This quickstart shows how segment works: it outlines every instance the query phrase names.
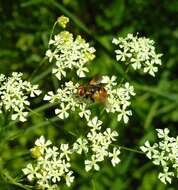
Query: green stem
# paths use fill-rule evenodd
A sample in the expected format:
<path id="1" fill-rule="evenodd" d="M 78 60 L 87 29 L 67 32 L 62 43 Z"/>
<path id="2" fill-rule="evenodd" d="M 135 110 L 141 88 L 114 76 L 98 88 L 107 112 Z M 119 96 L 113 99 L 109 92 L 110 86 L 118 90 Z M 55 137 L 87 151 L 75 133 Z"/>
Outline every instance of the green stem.
<path id="1" fill-rule="evenodd" d="M 45 118 L 44 116 L 36 111 L 31 109 L 32 108 L 27 107 L 26 108 L 30 113 L 40 117 L 44 117 Z"/>
<path id="2" fill-rule="evenodd" d="M 54 31 L 55 28 L 58 22 L 56 21 L 53 26 L 52 29 L 51 33 L 50 34 L 49 43 L 52 38 Z M 48 42 L 48 49 L 50 45 Z"/>
<path id="3" fill-rule="evenodd" d="M 160 101 L 155 101 L 152 105 L 150 109 L 149 113 L 148 113 L 144 123 L 144 128 L 147 129 L 151 126 L 152 121 L 154 118 L 156 114 L 158 108 L 160 104 Z"/>
<path id="4" fill-rule="evenodd" d="M 60 120 L 60 118 L 56 116 L 52 118 L 49 119 L 42 115 L 38 113 L 36 113 L 32 110 L 34 114 L 35 114 L 43 118 L 44 118 L 45 121 L 39 124 L 35 125 L 32 127 L 26 129 L 25 132 L 26 133 L 27 133 L 34 129 L 41 127 L 48 126 L 46 125 L 50 124 L 54 126 L 56 125 L 55 122 L 59 120 Z M 72 136 L 77 137 L 77 136 L 74 132 L 68 131 L 65 129 L 65 127 L 62 129 Z"/>
<path id="5" fill-rule="evenodd" d="M 32 83 L 36 83 L 47 76 L 50 72 L 51 74 L 51 71 L 54 66 L 52 66 L 54 65 L 50 66 L 43 72 L 32 79 Z"/>
<path id="6" fill-rule="evenodd" d="M 176 110 L 174 109 L 178 106 L 174 103 L 167 105 L 157 110 L 157 113 L 156 111 L 155 116 L 162 115 L 160 114 L 165 114 L 174 110 Z"/>
<path id="7" fill-rule="evenodd" d="M 95 190 L 96 190 L 95 182 L 93 178 L 92 180 L 92 189 Z"/>
<path id="8" fill-rule="evenodd" d="M 127 74 L 129 70 L 129 65 L 130 64 L 126 65 L 126 69 L 124 73 L 126 76 L 128 80 Z M 122 85 L 123 81 L 124 83 L 125 78 L 123 76 L 120 82 L 120 85 Z"/>
<path id="9" fill-rule="evenodd" d="M 45 104 L 33 110 L 32 111 L 29 107 L 28 110 L 30 110 L 31 114 L 30 112 L 27 117 L 32 116 L 30 115 L 34 112 L 36 114 L 35 112 L 38 112 L 43 111 L 55 105 L 56 104 L 48 103 L 46 104 Z M 9 127 L 17 123 L 19 121 L 17 120 L 13 121 L 12 121 L 6 126 Z"/>
<path id="10" fill-rule="evenodd" d="M 8 122 L 8 118 L 10 118 L 7 116 L 11 115 L 5 110 L 3 114 L 4 118 L 4 121 L 3 126 L 6 126 Z"/>
<path id="11" fill-rule="evenodd" d="M 43 111 L 56 105 L 57 105 L 57 103 L 53 103 L 49 102 L 50 103 L 47 103 L 39 107 L 34 109 L 35 112 L 38 112 Z"/>
<path id="12" fill-rule="evenodd" d="M 31 79 L 33 83 L 32 77 L 33 79 L 33 77 L 41 68 L 47 59 L 46 55 L 44 58 L 43 56 L 43 58 L 40 62 L 37 67 L 32 73 L 29 78 L 29 81 L 31 81 Z"/>
<path id="13" fill-rule="evenodd" d="M 110 145 L 113 146 L 120 148 L 121 149 L 122 149 L 136 153 L 142 154 L 146 154 L 141 151 L 130 148 L 126 147 L 113 144 Z"/>
<path id="14" fill-rule="evenodd" d="M 32 77 L 39 71 L 39 70 L 43 65 L 48 58 L 45 56 L 38 65 L 38 67 L 34 70 L 29 78 L 30 81 L 31 79 L 33 83 Z M 56 26 L 57 25 L 57 21 L 56 21 L 53 26 L 52 28 L 52 32 L 51 30 L 49 41 L 51 40 Z M 50 45 L 48 42 L 48 49 Z"/>
<path id="15" fill-rule="evenodd" d="M 162 90 L 158 89 L 158 86 L 157 88 L 153 86 L 148 86 L 142 85 L 135 83 L 133 85 L 135 89 L 137 89 L 141 91 L 145 91 L 150 93 L 151 94 L 156 95 L 161 97 L 175 102 L 175 104 L 178 104 L 178 98 L 177 94 L 172 94 L 165 92 L 163 94 Z"/>
<path id="16" fill-rule="evenodd" d="M 59 120 L 61 120 L 56 116 L 54 117 L 49 119 L 44 116 L 41 114 L 37 112 L 38 111 L 43 109 L 37 109 L 36 110 L 37 111 L 31 109 L 29 108 L 25 108 L 30 111 L 29 115 L 32 115 L 33 114 L 44 119 L 44 122 L 42 122 L 39 124 L 33 126 L 24 130 L 21 130 L 17 132 L 16 137 L 20 135 L 21 135 L 22 132 L 25 133 L 31 132 L 30 131 L 40 127 L 48 126 L 46 125 L 50 124 L 54 126 L 56 125 L 55 122 Z M 70 131 L 66 131 L 66 129 L 64 128 L 62 129 L 65 131 L 69 134 L 75 137 L 76 137 L 78 136 L 74 133 Z M 44 104 L 43 110 L 45 108 L 49 106 L 45 106 Z M 7 141 L 9 138 L 9 136 L 6 136 Z"/>
<path id="17" fill-rule="evenodd" d="M 7 171 L 3 170 L 3 172 L 1 169 L 0 173 L 1 171 L 1 175 L 4 180 L 5 181 L 10 184 L 20 187 L 26 190 L 31 190 L 31 186 L 24 185 L 16 181 L 9 175 Z"/>

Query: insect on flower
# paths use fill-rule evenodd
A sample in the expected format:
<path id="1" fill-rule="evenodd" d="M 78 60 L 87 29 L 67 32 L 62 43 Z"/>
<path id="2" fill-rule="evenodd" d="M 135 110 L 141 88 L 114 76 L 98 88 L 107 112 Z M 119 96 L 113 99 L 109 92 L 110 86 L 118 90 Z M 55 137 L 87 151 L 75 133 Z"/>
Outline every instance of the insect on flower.
<path id="1" fill-rule="evenodd" d="M 95 101 L 105 103 L 107 99 L 108 94 L 107 93 L 106 89 L 104 87 L 104 83 L 101 83 L 101 79 L 103 78 L 100 77 L 95 77 L 91 80 L 90 80 L 88 85 L 87 86 L 81 85 L 79 86 L 78 91 L 79 96 L 80 96 L 84 97 L 89 98 L 93 101 Z"/>

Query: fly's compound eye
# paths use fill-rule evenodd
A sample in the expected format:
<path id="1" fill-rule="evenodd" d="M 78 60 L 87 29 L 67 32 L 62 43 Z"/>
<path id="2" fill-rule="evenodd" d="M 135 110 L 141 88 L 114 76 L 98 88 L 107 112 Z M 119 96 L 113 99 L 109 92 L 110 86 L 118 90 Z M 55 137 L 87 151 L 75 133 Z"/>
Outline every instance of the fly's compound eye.
<path id="1" fill-rule="evenodd" d="M 78 94 L 81 96 L 84 96 L 85 94 L 85 90 L 84 86 L 80 85 L 82 86 L 79 86 L 78 90 Z"/>

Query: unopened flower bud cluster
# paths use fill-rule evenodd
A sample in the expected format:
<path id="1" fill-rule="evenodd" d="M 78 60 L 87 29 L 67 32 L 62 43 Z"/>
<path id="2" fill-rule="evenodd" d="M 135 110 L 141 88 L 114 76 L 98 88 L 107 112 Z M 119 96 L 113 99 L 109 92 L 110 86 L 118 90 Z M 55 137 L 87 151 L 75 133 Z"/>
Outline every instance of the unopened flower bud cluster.
<path id="1" fill-rule="evenodd" d="M 63 28 L 67 28 L 66 27 L 69 22 L 69 18 L 63 15 L 61 16 L 57 19 L 58 24 Z"/>
<path id="2" fill-rule="evenodd" d="M 54 73 L 56 77 L 61 81 L 62 77 L 66 77 L 66 72 L 68 72 L 73 69 L 76 70 L 76 74 L 81 78 L 81 77 L 85 77 L 87 72 L 89 72 L 88 68 L 86 66 L 88 62 L 94 59 L 95 55 L 94 54 L 95 50 L 92 46 L 91 48 L 88 43 L 86 43 L 84 39 L 79 35 L 74 40 L 73 34 L 68 31 L 64 30 L 66 31 L 61 31 L 59 34 L 54 36 L 54 39 L 49 40 L 50 49 L 47 50 L 46 55 L 49 59 L 49 62 L 54 62 L 55 64 L 55 68 L 53 68 L 52 73 Z"/>
<path id="3" fill-rule="evenodd" d="M 158 178 L 164 183 L 171 183 L 173 177 L 174 177 L 178 178 L 178 135 L 176 138 L 172 137 L 169 136 L 169 129 L 167 128 L 163 129 L 157 129 L 157 135 L 160 141 L 157 143 L 155 143 L 151 146 L 149 141 L 146 141 L 144 146 L 142 146 L 140 147 L 143 152 L 147 154 L 145 155 L 150 159 L 151 159 L 154 164 L 162 167 L 162 172 L 159 173 Z"/>
<path id="4" fill-rule="evenodd" d="M 153 76 L 155 76 L 155 74 L 158 70 L 158 66 L 161 65 L 161 61 L 160 56 L 161 58 L 162 54 L 157 54 L 155 51 L 154 41 L 147 38 L 143 37 L 134 36 L 133 34 L 128 34 L 127 37 L 123 38 L 124 37 L 119 37 L 118 39 L 114 38 L 112 42 L 114 44 L 119 48 L 116 51 L 115 49 L 116 56 L 116 60 L 119 61 L 125 62 L 133 67 L 133 69 L 138 70 L 142 69 L 144 73 L 148 73 Z"/>
<path id="5" fill-rule="evenodd" d="M 35 147 L 31 149 L 32 154 L 36 161 L 33 164 L 29 163 L 23 171 L 29 181 L 34 181 L 42 189 L 49 189 L 55 188 L 59 186 L 59 182 L 63 179 L 65 179 L 66 185 L 69 187 L 74 180 L 73 172 L 74 173 L 71 169 L 71 156 L 75 153 L 80 154 L 84 153 L 87 158 L 84 162 L 85 168 L 87 172 L 93 169 L 98 171 L 100 168 L 99 163 L 105 160 L 106 157 L 110 158 L 113 166 L 116 166 L 120 161 L 119 157 L 120 151 L 118 148 L 114 147 L 110 153 L 110 146 L 112 142 L 116 141 L 118 134 L 116 131 L 113 131 L 109 128 L 102 130 L 102 122 L 96 117 L 92 118 L 94 119 L 89 120 L 87 125 L 91 128 L 85 137 L 81 137 L 77 139 L 74 143 L 70 149 L 69 144 L 61 144 L 59 150 L 56 146 L 52 146 L 51 140 L 46 141 L 43 136 L 36 140 Z"/>
<path id="6" fill-rule="evenodd" d="M 13 120 L 19 119 L 19 120 L 23 122 L 26 121 L 26 117 L 28 114 L 28 113 L 25 108 L 25 107 L 30 105 L 29 99 L 28 101 L 29 96 L 32 97 L 38 96 L 41 92 L 38 88 L 38 85 L 33 85 L 29 82 L 27 81 L 23 81 L 22 78 L 23 74 L 21 73 L 13 72 L 11 77 L 5 77 L 2 73 L 0 76 L 0 114 L 2 111 L 2 109 L 12 113 L 11 118 Z"/>

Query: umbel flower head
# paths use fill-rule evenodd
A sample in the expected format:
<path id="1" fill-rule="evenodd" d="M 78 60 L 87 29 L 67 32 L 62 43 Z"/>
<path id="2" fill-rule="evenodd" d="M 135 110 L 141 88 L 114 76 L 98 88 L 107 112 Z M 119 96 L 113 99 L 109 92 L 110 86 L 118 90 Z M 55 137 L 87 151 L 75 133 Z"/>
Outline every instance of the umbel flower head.
<path id="1" fill-rule="evenodd" d="M 53 62 L 55 63 L 55 67 L 52 71 L 59 80 L 63 79 L 62 78 L 62 77 L 66 77 L 66 73 L 67 71 L 75 69 L 77 74 L 80 78 L 85 76 L 88 71 L 88 69 L 86 66 L 89 61 L 93 60 L 95 56 L 94 54 L 95 50 L 94 48 L 89 46 L 89 42 L 88 44 L 79 34 L 75 39 L 73 35 L 73 34 L 66 30 L 64 30 L 59 33 L 59 34 L 54 36 L 54 38 L 49 41 L 50 48 L 46 51 L 46 55 L 49 59 L 49 62 Z M 58 21 L 63 25 L 67 22 L 68 22 L 67 17 L 62 16 L 64 17 L 59 17 Z"/>
<path id="2" fill-rule="evenodd" d="M 87 138 L 83 139 L 85 140 L 85 145 L 86 143 L 85 150 L 90 156 L 91 157 L 86 160 L 85 161 L 85 170 L 87 171 L 91 171 L 89 170 L 93 169 L 98 171 L 100 168 L 99 163 L 103 161 L 107 158 L 110 158 L 111 160 L 112 165 L 115 166 L 120 162 L 120 160 L 118 156 L 120 155 L 120 151 L 119 148 L 114 147 L 112 150 L 110 146 L 115 140 L 116 142 L 116 138 L 118 135 L 117 131 L 111 130 L 110 128 L 106 128 L 106 130 L 103 130 L 102 127 L 102 123 L 97 117 L 93 117 L 95 118 L 90 119 L 87 125 L 90 127 L 90 131 L 87 134 Z M 77 154 L 82 152 L 78 152 L 79 149 L 80 151 L 80 146 L 78 146 Z M 77 147 L 75 142 L 74 147 L 74 148 Z M 81 141 L 81 139 L 76 140 L 79 141 Z"/>
<path id="3" fill-rule="evenodd" d="M 53 146 L 51 141 L 49 140 L 46 141 L 44 137 L 42 135 L 40 138 L 36 140 L 35 145 L 35 147 L 31 149 L 32 154 L 35 159 L 35 160 L 32 165 L 30 162 L 22 171 L 26 175 L 28 180 L 31 181 L 35 181 L 40 189 L 54 189 L 59 186 L 58 185 L 62 178 L 64 178 L 67 186 L 70 186 L 71 184 L 74 180 L 73 171 L 69 168 L 71 167 L 70 160 L 71 151 L 68 146 L 68 144 L 61 144 L 61 146 L 59 150 L 56 146 Z"/>
<path id="4" fill-rule="evenodd" d="M 88 133 L 87 133 L 85 137 L 81 137 L 76 140 L 76 141 L 73 145 L 73 151 L 79 154 L 85 153 L 85 157 L 87 157 L 87 158 L 84 162 L 85 166 L 85 170 L 88 172 L 93 169 L 98 171 L 100 168 L 99 163 L 103 162 L 106 158 L 110 158 L 111 160 L 112 165 L 115 166 L 120 162 L 120 160 L 118 156 L 120 155 L 120 151 L 119 148 L 114 147 L 112 150 L 111 145 L 115 140 L 118 135 L 118 133 L 117 132 L 108 128 L 105 130 L 102 129 L 102 122 L 97 118 L 99 117 L 95 117 L 91 119 L 90 119 L 87 124 L 90 129 Z"/>
<path id="5" fill-rule="evenodd" d="M 56 94 L 54 94 L 51 90 L 46 96 L 45 94 L 44 100 L 50 101 L 51 103 L 58 102 L 60 107 L 56 109 L 55 112 L 58 117 L 62 119 L 68 118 L 71 111 L 77 111 L 80 117 L 85 119 L 88 120 L 92 112 L 93 111 L 89 108 L 93 101 L 88 98 L 84 97 L 82 97 L 78 94 L 78 90 L 80 85 L 78 83 L 74 84 L 71 80 L 70 82 L 67 82 L 58 89 Z M 131 97 L 135 95 L 133 86 L 131 86 L 128 82 L 122 85 L 117 84 L 116 80 L 116 76 L 108 77 L 110 76 L 103 76 L 100 82 L 104 84 L 104 87 L 107 91 L 107 96 L 108 96 L 106 100 L 104 109 L 108 112 L 113 113 L 117 113 L 117 120 L 119 121 L 123 119 L 124 123 L 127 123 L 132 113 L 128 108 L 131 103 L 130 101 Z"/>
<path id="6" fill-rule="evenodd" d="M 88 120 L 91 114 L 91 111 L 87 108 L 87 104 L 83 101 L 81 99 L 78 95 L 77 91 L 78 91 L 79 84 L 78 83 L 74 84 L 71 80 L 70 82 L 66 82 L 65 85 L 61 86 L 62 87 L 58 89 L 56 94 L 55 95 L 52 91 L 48 92 L 48 94 L 44 96 L 44 100 L 46 100 L 52 103 L 56 103 L 55 102 L 59 103 L 59 107 L 56 109 L 55 110 L 56 115 L 61 119 L 64 119 L 69 117 L 69 113 L 72 111 L 77 111 L 80 117 L 85 119 Z"/>
<path id="7" fill-rule="evenodd" d="M 60 186 L 59 183 L 64 179 L 67 186 L 71 186 L 71 185 L 74 180 L 73 171 L 71 170 L 72 162 L 71 158 L 73 154 L 79 154 L 82 158 L 85 154 L 85 159 L 83 164 L 86 171 L 88 172 L 93 169 L 97 171 L 101 169 L 99 164 L 105 160 L 106 158 L 110 159 L 113 166 L 116 166 L 120 161 L 119 157 L 120 153 L 119 149 L 112 145 L 111 149 L 111 145 L 116 139 L 119 134 L 115 131 L 108 128 L 106 130 L 102 129 L 102 122 L 96 117 L 95 117 L 91 119 L 90 118 L 87 124 L 89 128 L 88 133 L 84 136 L 79 137 L 73 144 L 71 147 L 67 144 L 61 144 L 59 148 L 55 146 L 53 146 L 51 141 L 49 140 L 46 141 L 44 137 L 42 136 L 35 141 L 35 146 L 31 150 L 32 155 L 34 159 L 33 163 L 28 163 L 26 167 L 21 171 L 26 175 L 28 180 L 36 183 L 40 189 L 54 189 Z"/>
<path id="8" fill-rule="evenodd" d="M 161 65 L 161 61 L 160 56 L 161 58 L 162 54 L 157 54 L 155 51 L 154 41 L 144 37 L 138 37 L 137 35 L 135 36 L 132 34 L 128 34 L 127 37 L 123 38 L 124 37 L 119 37 L 118 39 L 114 38 L 112 42 L 114 44 L 119 48 L 116 51 L 115 49 L 116 56 L 116 60 L 118 61 L 127 62 L 125 63 L 132 66 L 134 70 L 143 70 L 144 73 L 148 73 L 153 76 L 155 76 L 155 74 L 158 70 L 158 66 Z"/>
<path id="9" fill-rule="evenodd" d="M 2 73 L 0 76 L 0 113 L 2 113 L 2 109 L 4 109 L 9 112 L 12 112 L 11 119 L 14 120 L 18 119 L 23 122 L 26 121 L 26 117 L 28 114 L 28 113 L 25 109 L 25 107 L 30 105 L 30 103 L 28 100 L 28 96 L 33 97 L 37 96 L 41 94 L 41 90 L 38 89 L 38 85 L 33 85 L 29 82 L 27 81 L 23 81 L 22 78 L 23 74 L 21 73 L 19 73 L 13 72 L 11 77 L 5 77 Z"/>
<path id="10" fill-rule="evenodd" d="M 178 135 L 176 138 L 172 137 L 169 136 L 169 129 L 167 128 L 163 129 L 157 129 L 157 135 L 160 141 L 157 143 L 155 143 L 151 146 L 149 141 L 146 141 L 144 146 L 142 146 L 140 147 L 143 152 L 147 154 L 145 155 L 150 159 L 152 160 L 153 164 L 160 166 L 162 168 L 162 172 L 159 173 L 158 178 L 164 183 L 171 183 L 173 177 L 174 177 L 178 178 Z"/>
<path id="11" fill-rule="evenodd" d="M 128 110 L 128 108 L 131 103 L 130 101 L 131 97 L 131 96 L 135 96 L 134 88 L 127 82 L 124 84 L 119 85 L 116 81 L 117 77 L 113 75 L 112 77 L 104 76 L 103 77 L 101 82 L 105 84 L 105 87 L 108 93 L 108 95 L 106 109 L 107 112 L 115 113 L 119 114 L 117 115 L 117 119 L 119 122 L 122 118 L 125 124 L 126 123 L 127 123 L 129 119 L 129 116 L 133 115 L 131 110 Z"/>

